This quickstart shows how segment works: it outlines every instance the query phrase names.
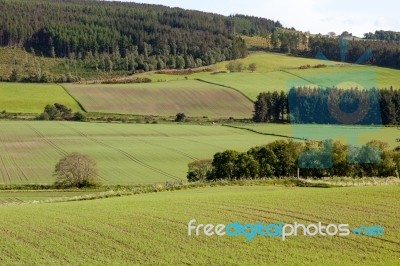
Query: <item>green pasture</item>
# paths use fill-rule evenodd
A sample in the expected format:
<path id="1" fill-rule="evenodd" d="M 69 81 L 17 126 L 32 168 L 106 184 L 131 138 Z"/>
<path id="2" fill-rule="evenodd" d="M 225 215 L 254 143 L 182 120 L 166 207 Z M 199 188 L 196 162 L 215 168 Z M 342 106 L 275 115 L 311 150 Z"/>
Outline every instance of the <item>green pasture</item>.
<path id="1" fill-rule="evenodd" d="M 2 236 L 0 240 L 0 264 L 5 265 L 28 262 L 34 265 L 131 265 L 135 264 L 168 265 L 238 265 L 361 265 L 398 265 L 400 258 L 399 252 L 400 186 L 345 188 L 296 188 L 260 186 L 236 186 L 234 187 L 219 187 L 137 195 L 125 197 L 86 201 L 14 206 L 0 206 L 0 229 Z M 259 221 L 264 224 L 275 223 L 329 224 L 349 224 L 350 229 L 361 226 L 379 226 L 383 228 L 383 236 L 360 236 L 353 234 L 346 236 L 292 236 L 283 241 L 280 237 L 258 236 L 247 242 L 244 236 L 188 236 L 188 222 L 196 218 L 196 224 L 227 224 L 237 222 L 254 224 Z"/>
<path id="2" fill-rule="evenodd" d="M 244 129 L 250 129 L 263 134 L 280 135 L 311 140 L 321 140 L 330 139 L 339 140 L 344 143 L 354 145 L 361 145 L 373 140 L 379 140 L 388 143 L 391 148 L 394 148 L 400 145 L 396 140 L 400 138 L 400 130 L 396 127 L 371 126 L 325 125 L 308 125 L 310 124 L 302 125 L 280 124 L 245 124 L 238 126 Z"/>
<path id="3" fill-rule="evenodd" d="M 186 179 L 187 164 L 195 160 L 212 158 L 214 153 L 228 149 L 247 150 L 253 146 L 266 144 L 279 138 L 264 136 L 241 130 L 218 126 L 159 124 L 76 123 L 70 122 L 38 122 L 0 121 L 0 184 L 50 184 L 54 182 L 52 175 L 54 167 L 58 160 L 68 153 L 77 152 L 88 154 L 96 160 L 99 168 L 99 176 L 105 184 L 149 184 L 160 182 Z"/>
<path id="4" fill-rule="evenodd" d="M 258 94 L 265 91 L 284 90 L 290 89 L 293 80 L 300 79 L 304 79 L 304 84 L 308 85 L 312 84 L 316 80 L 324 86 L 337 86 L 345 88 L 357 86 L 362 88 L 365 83 L 359 84 L 356 82 L 349 83 L 341 82 L 341 77 L 350 77 L 355 75 L 355 80 L 361 76 L 367 83 L 380 88 L 400 88 L 400 70 L 371 66 L 344 64 L 336 62 L 327 62 L 316 59 L 312 59 L 290 56 L 282 54 L 257 52 L 250 54 L 248 58 L 237 60 L 246 66 L 251 63 L 256 63 L 258 67 L 254 73 L 246 71 L 239 73 L 223 73 L 213 74 L 209 72 L 205 72 L 188 75 L 157 74 L 151 73 L 142 75 L 150 78 L 155 82 L 190 79 L 199 79 L 232 88 L 240 91 L 252 99 L 255 99 Z M 214 65 L 215 72 L 224 71 L 227 61 Z M 300 66 L 309 65 L 312 67 L 319 64 L 327 64 L 326 68 L 319 68 L 299 69 Z M 357 74 L 363 70 L 366 74 Z"/>
<path id="5" fill-rule="evenodd" d="M 8 112 L 17 113 L 39 113 L 43 112 L 44 108 L 47 104 L 51 104 L 58 103 L 66 105 L 74 111 L 78 111 L 81 110 L 78 104 L 61 86 L 54 84 L 21 83 L 0 83 L 0 110 L 4 110 Z"/>

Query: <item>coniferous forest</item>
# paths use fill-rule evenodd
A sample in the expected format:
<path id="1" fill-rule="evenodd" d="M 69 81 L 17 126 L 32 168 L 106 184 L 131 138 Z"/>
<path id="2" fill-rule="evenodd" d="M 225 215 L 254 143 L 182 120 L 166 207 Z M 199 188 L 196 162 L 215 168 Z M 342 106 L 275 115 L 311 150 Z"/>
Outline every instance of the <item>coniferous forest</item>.
<path id="1" fill-rule="evenodd" d="M 348 90 L 333 88 L 292 88 L 288 93 L 281 91 L 260 93 L 254 105 L 254 111 L 253 120 L 256 122 L 280 122 L 298 124 L 346 124 L 369 125 L 396 125 L 400 124 L 400 90 L 391 89 L 377 89 L 361 90 L 356 88 Z"/>
<path id="2" fill-rule="evenodd" d="M 48 57 L 61 57 L 85 61 L 86 66 L 102 71 L 123 70 L 129 71 L 140 69 L 146 71 L 165 68 L 178 69 L 197 67 L 213 64 L 221 61 L 239 58 L 247 57 L 247 48 L 243 40 L 236 35 L 236 24 L 240 31 L 256 34 L 264 34 L 281 26 L 280 23 L 265 19 L 242 16 L 236 16 L 227 17 L 220 15 L 160 6 L 130 3 L 83 0 L 18 0 L 16 1 L 0 1 L 0 46 L 22 46 L 29 52 Z"/>
<path id="3" fill-rule="evenodd" d="M 374 34 L 366 33 L 363 40 L 351 40 L 347 41 L 345 58 L 339 48 L 341 39 L 336 37 L 305 33 L 283 27 L 278 21 L 242 15 L 227 16 L 155 5 L 91 0 L 9 0 L 0 2 L 0 46 L 22 47 L 30 54 L 52 58 L 64 58 L 72 62 L 77 62 L 83 68 L 101 72 L 124 71 L 146 71 L 166 69 L 181 69 L 205 66 L 222 61 L 246 57 L 249 50 L 241 36 L 260 36 L 266 40 L 267 46 L 255 48 L 313 58 L 318 54 L 323 55 L 330 60 L 370 64 L 400 69 L 400 43 L 396 32 L 378 31 Z M 359 58 L 365 51 L 371 51 L 370 56 Z"/>

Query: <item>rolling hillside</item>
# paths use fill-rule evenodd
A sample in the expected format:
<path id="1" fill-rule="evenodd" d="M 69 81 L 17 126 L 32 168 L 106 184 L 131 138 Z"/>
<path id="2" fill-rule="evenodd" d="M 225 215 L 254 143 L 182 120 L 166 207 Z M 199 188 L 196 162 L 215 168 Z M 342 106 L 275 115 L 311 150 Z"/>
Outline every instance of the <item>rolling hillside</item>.
<path id="1" fill-rule="evenodd" d="M 400 194 L 400 186 L 349 188 L 294 188 L 259 186 L 239 186 L 235 187 L 219 187 L 149 194 L 99 200 L 45 204 L 12 206 L 0 206 L 0 231 L 2 235 L 0 242 L 1 253 L 0 262 L 5 265 L 21 262 L 44 265 L 67 264 L 71 265 L 114 264 L 124 265 L 129 264 L 165 264 L 172 265 L 185 264 L 208 265 L 244 264 L 254 265 L 279 263 L 295 265 L 304 264 L 312 265 L 321 264 L 351 265 L 355 264 L 372 265 L 397 265 L 399 258 L 399 244 L 400 233 L 398 229 Z M 250 241 L 246 241 L 244 236 L 225 237 L 188 236 L 188 222 L 195 218 L 197 223 L 227 224 L 236 222 L 243 223 L 292 223 L 314 224 L 345 223 L 351 227 L 379 225 L 383 228 L 383 236 L 360 236 L 353 234 L 346 237 L 292 236 L 283 241 L 279 237 L 257 236 Z"/>
<path id="2" fill-rule="evenodd" d="M 305 79 L 305 83 L 309 84 L 308 80 L 318 80 L 323 79 L 325 85 L 337 86 L 337 77 L 344 74 L 349 74 L 360 71 L 366 71 L 375 75 L 370 77 L 370 83 L 380 88 L 400 88 L 400 70 L 373 66 L 353 65 L 340 63 L 332 61 L 322 61 L 318 59 L 311 59 L 291 56 L 280 54 L 259 52 L 251 54 L 248 58 L 236 60 L 238 62 L 242 62 L 245 67 L 252 63 L 257 63 L 257 70 L 253 73 L 246 71 L 239 73 L 221 73 L 217 74 L 209 73 L 198 73 L 186 76 L 190 79 L 199 79 L 239 90 L 252 99 L 255 99 L 258 94 L 265 91 L 284 90 L 290 89 L 289 85 L 291 80 L 300 78 Z M 150 77 L 153 81 L 184 80 L 185 76 L 162 74 L 144 74 L 143 77 Z M 216 72 L 225 70 L 226 62 L 214 65 Z M 320 68 L 312 68 L 321 64 L 326 64 L 328 67 Z M 311 67 L 307 69 L 298 69 L 302 66 L 310 65 Z"/>
<path id="3" fill-rule="evenodd" d="M 354 145 L 360 145 L 365 144 L 372 140 L 379 140 L 388 143 L 389 147 L 393 149 L 400 145 L 397 139 L 400 139 L 400 131 L 397 127 L 370 126 L 372 127 L 364 126 L 340 125 L 309 125 L 311 124 L 300 125 L 262 123 L 260 124 L 251 124 L 235 125 L 235 127 L 241 128 L 262 134 L 273 135 L 279 135 L 293 137 L 303 139 L 322 140 L 331 139 Z"/>
<path id="4" fill-rule="evenodd" d="M 183 112 L 187 116 L 194 117 L 225 118 L 233 117 L 236 118 L 250 118 L 253 108 L 253 103 L 248 99 L 237 91 L 197 81 L 183 81 L 175 81 L 159 83 L 141 84 L 109 85 L 88 85 L 66 84 L 64 85 L 67 89 L 83 106 L 88 112 L 113 113 L 143 115 L 166 116 L 174 116 L 178 113 Z"/>
<path id="5" fill-rule="evenodd" d="M 352 87 L 355 83 L 337 83 L 338 76 L 357 74 L 365 70 L 368 75 L 368 83 L 381 88 L 400 88 L 400 70 L 371 66 L 360 66 L 344 65 L 334 62 L 326 62 L 328 66 L 323 68 L 314 68 L 312 67 L 325 62 L 315 59 L 309 59 L 271 53 L 254 53 L 245 59 L 237 60 L 246 66 L 251 63 L 257 63 L 257 70 L 253 73 L 246 70 L 240 73 L 218 73 L 225 69 L 226 62 L 213 65 L 214 72 L 205 72 L 183 75 L 148 73 L 137 76 L 149 78 L 154 82 L 147 84 L 128 84 L 106 85 L 64 84 L 70 94 L 82 104 L 87 111 L 91 112 L 165 116 L 173 116 L 180 111 L 192 117 L 227 118 L 251 118 L 253 107 L 251 102 L 243 94 L 254 101 L 260 92 L 279 90 L 287 90 L 291 87 L 290 82 L 295 79 L 302 81 L 306 84 L 313 84 L 313 80 L 327 86 Z M 0 83 L 0 92 L 3 96 L 0 100 L 0 109 L 4 109 L 8 112 L 35 113 L 40 113 L 46 104 L 58 102 L 64 103 L 76 110 L 80 110 L 78 105 L 60 86 L 22 83 Z M 309 69 L 299 69 L 300 66 L 311 65 Z"/>
<path id="6" fill-rule="evenodd" d="M 184 125 L 168 124 L 164 125 L 97 123 L 43 122 L 0 121 L 0 184 L 50 184 L 54 182 L 52 175 L 56 162 L 68 153 L 77 152 L 88 154 L 96 161 L 99 167 L 99 176 L 105 184 L 151 184 L 157 182 L 180 180 L 186 180 L 187 164 L 199 159 L 211 159 L 214 153 L 228 149 L 247 150 L 252 146 L 261 145 L 280 138 L 260 135 L 241 130 L 218 126 Z"/>
<path id="7" fill-rule="evenodd" d="M 287 125 L 253 125 L 241 126 L 257 131 L 253 132 L 244 129 L 219 126 L 163 124 L 132 124 L 98 123 L 45 122 L 0 121 L 0 184 L 50 184 L 54 182 L 52 175 L 55 165 L 59 159 L 68 153 L 77 152 L 88 154 L 96 161 L 99 167 L 99 176 L 105 184 L 151 184 L 165 181 L 186 180 L 187 164 L 196 160 L 211 159 L 216 152 L 220 152 L 230 149 L 244 151 L 254 146 L 266 144 L 278 139 L 287 139 L 280 136 L 294 137 L 312 139 L 324 139 L 334 132 L 334 137 L 346 141 L 345 136 L 357 136 L 361 145 L 380 136 L 385 136 L 391 147 L 397 146 L 396 140 L 399 136 L 400 131 L 395 128 L 385 128 L 370 130 L 358 127 L 336 127 L 328 126 L 315 128 L 307 126 L 300 128 Z"/>

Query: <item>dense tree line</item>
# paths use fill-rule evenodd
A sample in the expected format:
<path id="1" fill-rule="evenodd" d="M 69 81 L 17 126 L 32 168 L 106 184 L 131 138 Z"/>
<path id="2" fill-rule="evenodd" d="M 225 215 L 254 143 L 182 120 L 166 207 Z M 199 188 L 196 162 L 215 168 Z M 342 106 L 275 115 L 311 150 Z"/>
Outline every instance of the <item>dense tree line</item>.
<path id="1" fill-rule="evenodd" d="M 364 38 L 367 39 L 375 40 L 390 41 L 400 41 L 400 32 L 391 31 L 377 30 L 379 31 L 375 31 L 375 33 L 368 33 L 364 34 Z"/>
<path id="2" fill-rule="evenodd" d="M 369 64 L 386 67 L 396 68 L 400 68 L 400 42 L 391 42 L 372 40 L 351 40 L 344 43 L 342 39 L 336 38 L 330 38 L 319 36 L 309 38 L 308 51 L 299 53 L 300 54 L 310 57 L 314 57 L 319 54 L 323 54 L 327 59 L 337 61 L 342 61 L 350 63 L 357 63 Z M 340 46 L 346 46 L 346 56 L 342 56 Z M 370 55 L 362 59 L 362 56 L 366 51 Z"/>
<path id="3" fill-rule="evenodd" d="M 298 53 L 304 53 L 308 51 L 308 45 L 309 35 L 301 32 L 296 31 L 293 29 L 285 29 L 280 27 L 276 27 L 269 32 L 265 32 L 260 35 L 265 38 L 265 43 L 263 47 L 258 47 L 252 48 L 256 50 L 259 49 L 274 51 L 274 52 L 291 53 L 295 54 Z"/>
<path id="4" fill-rule="evenodd" d="M 245 57 L 248 53 L 246 45 L 239 35 L 262 36 L 266 39 L 267 46 L 265 49 L 309 57 L 314 57 L 318 54 L 324 54 L 328 59 L 341 61 L 342 57 L 339 47 L 340 39 L 318 35 L 314 36 L 291 29 L 283 28 L 279 22 L 266 19 L 241 15 L 227 16 L 160 6 L 121 2 L 86 0 L 17 0 L 13 1 L 0 1 L 0 46 L 24 46 L 28 52 L 50 57 L 67 57 L 72 68 L 88 68 L 101 72 L 191 68 L 214 64 L 222 61 Z M 374 40 L 352 40 L 348 42 L 346 62 L 356 62 L 365 51 L 372 50 L 372 56 L 363 63 L 396 68 L 400 68 L 400 50 L 399 33 L 393 32 L 378 31 L 374 34 L 367 34 L 366 37 Z"/>
<path id="5" fill-rule="evenodd" d="M 258 122 L 288 122 L 302 124 L 347 124 L 370 125 L 395 125 L 400 124 L 400 90 L 388 89 L 349 89 L 349 90 L 334 88 L 292 88 L 288 93 L 275 91 L 263 93 L 259 94 L 254 105 L 253 121 Z"/>
<path id="6" fill-rule="evenodd" d="M 283 91 L 279 92 L 275 91 L 271 92 L 260 93 L 258 96 L 254 106 L 255 110 L 254 111 L 253 120 L 256 122 L 289 122 L 288 111 L 288 95 Z"/>
<path id="7" fill-rule="evenodd" d="M 384 33 L 391 37 L 374 37 L 372 39 L 353 39 L 349 37 L 345 39 L 320 35 L 309 35 L 311 34 L 280 28 L 275 28 L 270 32 L 263 35 L 266 41 L 267 45 L 265 49 L 284 53 L 288 53 L 299 56 L 313 58 L 317 57 L 324 60 L 343 61 L 348 63 L 365 64 L 369 64 L 386 67 L 395 68 L 400 68 L 400 42 L 396 40 L 398 37 L 397 33 L 390 34 L 387 32 Z M 346 51 L 345 55 L 342 53 L 344 49 Z M 341 47 L 346 48 L 341 50 Z"/>
<path id="8" fill-rule="evenodd" d="M 277 178 L 297 176 L 298 168 L 301 168 L 300 177 L 325 177 L 340 176 L 363 177 L 379 177 L 398 176 L 400 164 L 400 147 L 390 150 L 387 143 L 379 141 L 372 141 L 360 147 L 351 146 L 347 146 L 338 141 L 329 140 L 318 142 L 299 142 L 279 140 L 263 146 L 255 147 L 246 152 L 241 152 L 230 150 L 216 153 L 212 160 L 203 160 L 190 163 L 187 175 L 188 181 L 229 180 L 267 178 L 277 177 Z"/>
<path id="9" fill-rule="evenodd" d="M 263 36 L 268 34 L 272 32 L 278 28 L 283 28 L 282 24 L 278 21 L 274 21 L 266 19 L 249 16 L 243 15 L 236 15 L 231 17 L 233 21 L 234 29 L 236 33 L 249 36 Z"/>
<path id="10" fill-rule="evenodd" d="M 226 16 L 154 5 L 105 1 L 77 0 L 16 0 L 16 1 L 0 1 L 0 46 L 25 46 L 27 51 L 32 51 L 39 55 L 55 57 L 65 57 L 83 62 L 88 66 L 99 71 L 125 70 L 129 71 L 139 69 L 147 70 L 171 68 L 178 69 L 204 66 L 227 60 L 245 57 L 247 53 L 247 48 L 243 40 L 236 36 L 236 30 L 257 34 L 271 31 L 277 27 L 281 27 L 280 23 L 265 19 L 243 16 Z"/>

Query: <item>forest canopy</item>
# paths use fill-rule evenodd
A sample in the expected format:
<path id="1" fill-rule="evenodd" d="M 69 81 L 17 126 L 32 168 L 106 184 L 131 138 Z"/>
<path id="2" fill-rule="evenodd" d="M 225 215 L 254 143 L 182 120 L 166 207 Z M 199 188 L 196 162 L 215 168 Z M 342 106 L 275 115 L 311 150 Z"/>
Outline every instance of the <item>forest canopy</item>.
<path id="1" fill-rule="evenodd" d="M 17 1 L 0 1 L 0 46 L 24 46 L 27 51 L 49 57 L 65 57 L 79 60 L 86 59 L 86 63 L 92 67 L 106 71 L 117 70 L 124 70 L 128 71 L 139 69 L 147 70 L 170 68 L 175 69 L 197 67 L 213 64 L 221 61 L 239 58 L 247 57 L 247 48 L 245 42 L 236 34 L 237 32 L 258 34 L 265 33 L 281 26 L 279 22 L 266 19 L 243 16 L 224 16 L 215 14 L 172 8 L 156 5 L 116 2 L 83 0 L 17 0 Z"/>

